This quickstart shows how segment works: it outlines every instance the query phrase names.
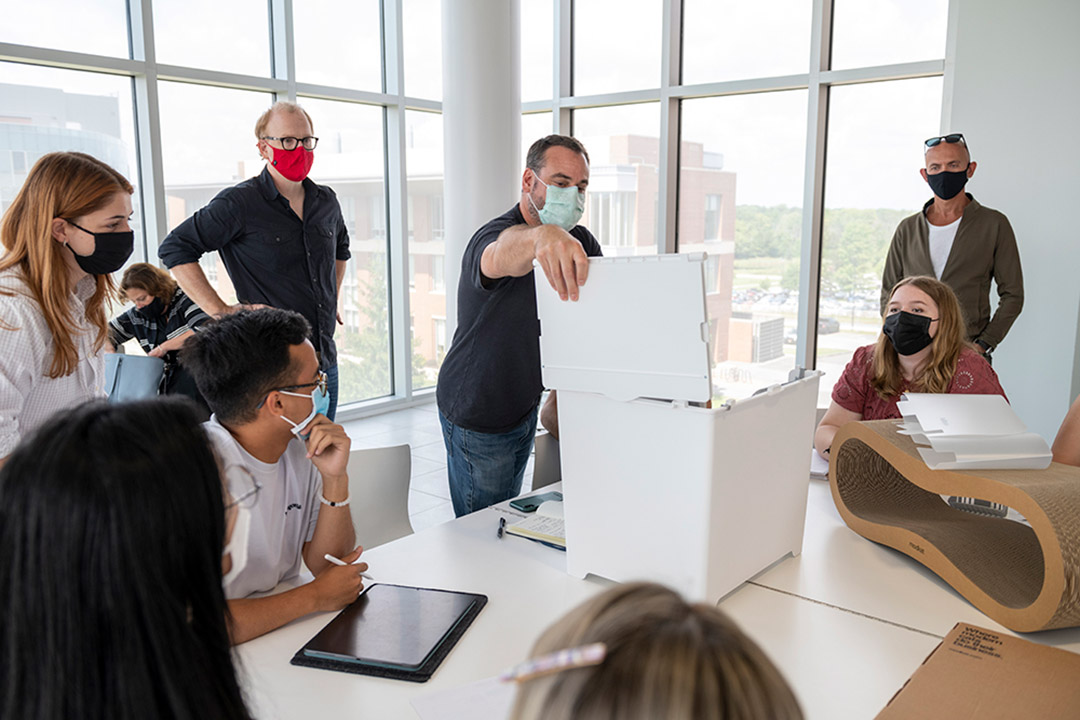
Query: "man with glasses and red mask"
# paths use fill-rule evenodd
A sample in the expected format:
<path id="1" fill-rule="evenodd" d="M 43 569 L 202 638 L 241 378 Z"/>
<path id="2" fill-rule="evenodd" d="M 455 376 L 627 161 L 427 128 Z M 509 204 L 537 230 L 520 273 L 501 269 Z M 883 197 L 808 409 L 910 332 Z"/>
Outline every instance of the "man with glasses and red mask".
<path id="1" fill-rule="evenodd" d="M 1020 259 L 1013 230 L 1003 213 L 980 205 L 964 188 L 977 169 L 963 134 L 956 133 L 927 139 L 924 144 L 925 168 L 920 171 L 934 195 L 918 213 L 903 220 L 896 230 L 890 246 L 883 273 L 881 302 L 883 315 L 892 288 L 904 277 L 923 275 L 935 277 L 950 286 L 957 295 L 967 323 L 967 339 L 975 344 L 989 360 L 991 352 L 1001 343 L 1023 306 L 1023 281 Z M 997 311 L 991 316 L 990 294 L 991 279 L 996 283 L 999 300 Z"/>
<path id="2" fill-rule="evenodd" d="M 330 188 L 316 184 L 308 178 L 318 140 L 314 135 L 310 115 L 295 103 L 277 102 L 260 117 L 255 127 L 257 148 L 266 165 L 261 174 L 220 192 L 213 200 L 175 228 L 160 245 L 159 258 L 170 268 L 184 292 L 209 315 L 222 315 L 247 307 L 269 306 L 293 310 L 303 315 L 313 329 L 312 342 L 319 357 L 320 368 L 327 374 L 330 397 L 329 419 L 335 418 L 338 392 L 337 356 L 333 336 L 340 319 L 336 304 L 350 254 L 348 235 L 337 196 Z M 203 254 L 218 251 L 240 300 L 234 305 L 227 305 L 207 279 L 198 261 Z"/>
<path id="3" fill-rule="evenodd" d="M 307 321 L 298 313 L 270 307 L 228 314 L 206 324 L 182 347 L 181 357 L 214 414 L 204 425 L 224 468 L 244 467 L 259 488 L 259 501 L 247 511 L 244 545 L 235 549 L 246 559 L 239 570 L 225 578 L 225 591 L 233 621 L 230 634 L 234 643 L 244 642 L 312 612 L 339 610 L 355 600 L 364 585 L 359 573 L 367 569 L 367 563 L 337 565 L 326 559 L 327 554 L 348 563 L 358 562 L 362 548 L 354 547 L 355 537 L 349 502 L 347 467 L 351 443 L 343 428 L 325 417 L 328 398 L 325 373 L 320 370 Z M 299 582 L 304 565 L 315 575 L 314 581 L 266 597 L 251 597 Z"/>

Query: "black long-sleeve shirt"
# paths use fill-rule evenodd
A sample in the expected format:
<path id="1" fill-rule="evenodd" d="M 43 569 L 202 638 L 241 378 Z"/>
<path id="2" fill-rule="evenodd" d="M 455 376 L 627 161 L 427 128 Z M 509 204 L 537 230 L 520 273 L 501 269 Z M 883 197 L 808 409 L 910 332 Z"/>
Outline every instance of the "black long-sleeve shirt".
<path id="1" fill-rule="evenodd" d="M 331 189 L 306 179 L 303 220 L 296 215 L 274 184 L 268 170 L 264 169 L 260 175 L 223 190 L 210 202 L 174 229 L 159 247 L 159 257 L 167 267 L 196 262 L 204 253 L 218 251 L 241 303 L 259 303 L 300 312 L 312 326 L 312 341 L 320 356 L 320 366 L 325 369 L 337 364 L 334 340 L 337 302 L 336 261 L 350 258 L 348 235 L 336 195 Z"/>

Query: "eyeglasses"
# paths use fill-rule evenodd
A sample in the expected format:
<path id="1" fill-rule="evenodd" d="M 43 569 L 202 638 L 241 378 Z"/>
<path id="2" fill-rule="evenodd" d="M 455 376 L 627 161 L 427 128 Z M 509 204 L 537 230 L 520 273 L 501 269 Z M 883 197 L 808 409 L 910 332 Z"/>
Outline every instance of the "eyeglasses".
<path id="1" fill-rule="evenodd" d="M 959 142 L 967 147 L 966 140 L 961 132 L 947 135 L 935 137 L 925 140 L 925 148 L 928 149 L 936 146 L 943 142 L 951 144 Z"/>
<path id="2" fill-rule="evenodd" d="M 270 391 L 288 391 L 305 388 L 318 386 L 321 394 L 325 395 L 327 392 L 327 375 L 322 371 L 318 371 L 317 380 L 313 382 L 275 388 Z"/>
<path id="3" fill-rule="evenodd" d="M 305 149 L 311 151 L 316 148 L 319 138 L 312 136 L 308 136 L 303 138 L 289 137 L 283 137 L 263 136 L 262 140 L 275 140 L 280 142 L 283 150 L 290 151 L 295 150 L 300 143 Z"/>
<path id="4" fill-rule="evenodd" d="M 234 499 L 225 506 L 226 512 L 234 507 L 242 507 L 249 508 L 255 505 L 261 486 L 255 479 L 249 469 L 241 465 L 232 465 L 225 469 L 225 485 L 229 494 Z"/>

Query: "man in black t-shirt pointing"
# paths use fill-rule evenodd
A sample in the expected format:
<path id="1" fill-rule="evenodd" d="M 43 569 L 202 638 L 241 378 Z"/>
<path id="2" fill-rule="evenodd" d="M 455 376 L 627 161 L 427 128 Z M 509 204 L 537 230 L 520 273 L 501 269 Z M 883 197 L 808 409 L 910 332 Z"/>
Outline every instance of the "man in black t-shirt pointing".
<path id="1" fill-rule="evenodd" d="M 533 443 L 542 388 L 533 260 L 538 260 L 548 281 L 564 300 L 576 301 L 588 275 L 588 256 L 601 256 L 599 244 L 588 230 L 577 224 L 582 214 L 589 177 L 589 158 L 584 146 L 571 136 L 552 135 L 534 142 L 528 153 L 519 202 L 507 212 L 484 225 L 473 236 L 464 252 L 458 290 L 458 326 L 441 369 L 436 393 L 447 454 L 449 482 L 455 514 L 461 516 L 518 495 Z"/>

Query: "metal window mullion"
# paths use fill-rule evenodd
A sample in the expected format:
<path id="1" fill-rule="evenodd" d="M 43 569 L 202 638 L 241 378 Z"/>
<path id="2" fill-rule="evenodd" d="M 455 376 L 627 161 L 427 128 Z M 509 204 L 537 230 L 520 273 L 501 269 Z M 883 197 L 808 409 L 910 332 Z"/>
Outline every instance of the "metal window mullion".
<path id="1" fill-rule="evenodd" d="M 410 312 L 408 276 L 408 195 L 406 145 L 407 130 L 406 123 L 407 104 L 405 95 L 402 17 L 403 13 L 402 0 L 383 0 L 384 69 L 386 94 L 394 97 L 393 103 L 386 106 L 385 117 L 386 184 L 387 192 L 388 288 L 391 336 L 391 357 L 394 397 L 412 399 L 412 337 L 410 329 Z M 452 330 L 448 319 L 448 334 Z"/>
<path id="2" fill-rule="evenodd" d="M 952 0 L 949 4 L 947 24 L 945 56 L 943 64 L 943 76 L 941 124 L 938 131 L 944 134 L 952 131 L 952 108 L 954 93 L 954 83 L 959 17 L 959 2 Z"/>
<path id="3" fill-rule="evenodd" d="M 270 14 L 270 46 L 272 62 L 272 74 L 275 79 L 284 81 L 285 85 L 272 88 L 277 100 L 287 99 L 296 102 L 295 50 L 292 0 L 269 0 L 268 10 Z"/>
<path id="4" fill-rule="evenodd" d="M 658 163 L 658 209 L 656 246 L 658 253 L 673 253 L 677 251 L 680 118 L 680 100 L 670 94 L 671 88 L 681 82 L 681 46 L 682 0 L 663 0 L 660 108 L 660 137 Z"/>
<path id="5" fill-rule="evenodd" d="M 566 135 L 572 135 L 572 108 L 563 103 L 572 96 L 573 48 L 573 0 L 554 0 L 553 16 L 554 28 L 553 37 L 554 41 L 553 54 L 553 93 L 554 103 L 552 109 L 553 132 Z"/>
<path id="6" fill-rule="evenodd" d="M 822 73 L 828 71 L 831 42 L 832 0 L 814 0 L 812 28 L 808 98 L 807 131 L 799 292 L 798 326 L 799 330 L 796 351 L 796 364 L 805 368 L 816 368 L 817 328 L 820 282 L 829 86 L 822 82 Z"/>
<path id="7" fill-rule="evenodd" d="M 169 232 L 164 184 L 159 95 L 152 7 L 152 0 L 130 0 L 129 9 L 131 50 L 134 61 L 140 63 L 140 72 L 133 77 L 134 99 L 135 103 L 134 114 L 136 137 L 136 150 L 142 206 L 145 261 L 156 263 L 158 243 Z"/>
<path id="8" fill-rule="evenodd" d="M 0 61 L 16 62 L 63 69 L 80 70 L 111 74 L 132 75 L 143 71 L 144 63 L 140 60 L 69 51 L 57 49 L 0 42 Z M 132 4 L 131 10 L 133 27 L 141 7 L 141 0 L 131 0 Z M 133 49 L 139 44 L 138 38 L 132 37 Z"/>

